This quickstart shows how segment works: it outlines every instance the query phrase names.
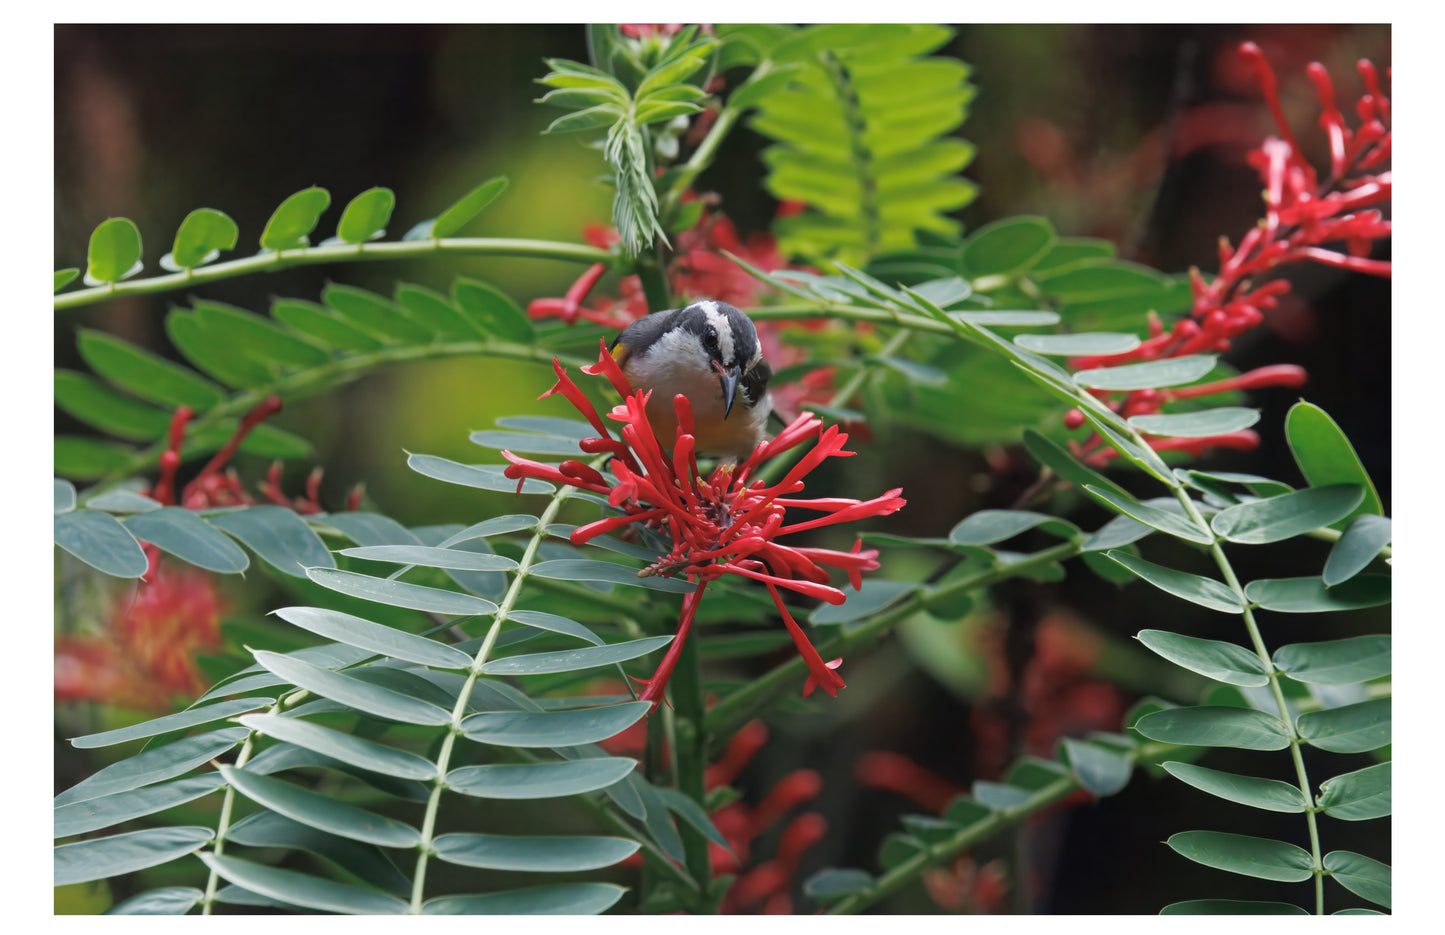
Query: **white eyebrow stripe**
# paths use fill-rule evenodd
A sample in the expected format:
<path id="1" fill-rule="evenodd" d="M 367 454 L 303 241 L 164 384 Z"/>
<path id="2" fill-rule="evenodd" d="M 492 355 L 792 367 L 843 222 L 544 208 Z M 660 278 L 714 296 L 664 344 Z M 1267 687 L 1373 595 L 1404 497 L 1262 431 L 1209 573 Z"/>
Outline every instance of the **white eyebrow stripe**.
<path id="1" fill-rule="evenodd" d="M 734 360 L 734 343 L 731 323 L 721 311 L 716 300 L 704 300 L 695 304 L 703 311 L 706 321 L 715 329 L 718 336 L 720 359 L 725 362 Z"/>

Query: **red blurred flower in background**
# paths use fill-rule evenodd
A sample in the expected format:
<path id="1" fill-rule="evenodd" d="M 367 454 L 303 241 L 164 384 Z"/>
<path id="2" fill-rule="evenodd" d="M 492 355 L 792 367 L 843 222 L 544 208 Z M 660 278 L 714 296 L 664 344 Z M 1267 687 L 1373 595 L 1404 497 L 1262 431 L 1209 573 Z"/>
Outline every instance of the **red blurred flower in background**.
<path id="1" fill-rule="evenodd" d="M 625 401 L 608 415 L 623 426 L 615 438 L 587 398 L 555 360 L 558 383 L 542 397 L 561 392 L 599 434 L 579 443 L 585 454 L 611 456 L 612 481 L 591 466 L 572 460 L 550 465 L 503 452 L 510 463 L 505 475 L 518 481 L 530 477 L 578 487 L 604 496 L 619 513 L 577 528 L 569 536 L 574 545 L 638 522 L 668 534 L 673 547 L 638 575 L 685 576 L 698 587 L 684 598 L 677 635 L 640 697 L 655 702 L 661 699 L 708 583 L 728 573 L 763 582 L 810 673 L 804 695 L 820 686 L 831 696 L 845 685 L 830 663 L 824 663 L 784 603 L 779 587 L 835 604 L 844 603 L 845 593 L 828 584 L 829 568 L 843 569 L 855 589 L 861 586 L 861 573 L 878 568 L 877 550 L 862 550 L 860 541 L 849 551 L 779 544 L 778 537 L 866 517 L 891 514 L 904 505 L 897 488 L 867 501 L 844 498 L 796 499 L 808 474 L 828 458 L 852 455 L 842 447 L 849 436 L 812 415 L 800 416 L 738 465 L 721 464 L 704 478 L 699 471 L 692 431 L 693 415 L 685 395 L 672 399 L 678 425 L 676 440 L 666 447 L 655 435 L 645 412 L 651 393 L 635 393 L 603 343 L 597 364 L 582 370 L 605 376 Z M 810 441 L 814 444 L 776 484 L 751 479 L 765 461 Z M 811 520 L 789 522 L 789 511 L 802 509 L 824 514 Z"/>

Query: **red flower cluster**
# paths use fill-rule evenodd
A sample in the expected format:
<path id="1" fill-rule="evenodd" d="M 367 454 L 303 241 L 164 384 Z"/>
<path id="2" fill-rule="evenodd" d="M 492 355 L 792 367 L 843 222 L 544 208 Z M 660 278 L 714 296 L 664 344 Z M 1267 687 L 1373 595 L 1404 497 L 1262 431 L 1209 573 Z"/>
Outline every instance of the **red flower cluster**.
<path id="1" fill-rule="evenodd" d="M 861 573 L 878 568 L 877 550 L 862 550 L 858 541 L 850 552 L 779 544 L 778 537 L 871 516 L 888 515 L 905 505 L 897 488 L 866 502 L 844 498 L 797 499 L 805 477 L 827 458 L 852 455 L 843 448 L 848 436 L 812 415 L 800 416 L 739 465 L 720 465 L 704 479 L 697 465 L 691 406 L 684 395 L 672 399 L 678 423 L 676 442 L 665 449 L 645 416 L 650 393 L 635 393 L 603 344 L 597 364 L 582 371 L 605 376 L 625 400 L 609 416 L 623 427 L 615 438 L 584 393 L 554 360 L 558 383 L 542 397 L 561 392 L 599 434 L 580 443 L 582 453 L 610 456 L 614 483 L 592 467 L 574 459 L 547 465 L 503 451 L 510 463 L 505 476 L 519 480 L 529 477 L 575 486 L 607 497 L 609 504 L 622 512 L 575 529 L 569 538 L 576 545 L 633 523 L 643 523 L 669 534 L 673 547 L 639 575 L 684 575 L 698 588 L 685 597 L 676 637 L 640 698 L 658 702 L 686 638 L 707 584 L 728 573 L 761 581 L 768 589 L 794 643 L 810 671 L 804 695 L 820 686 L 832 696 L 845 685 L 830 663 L 824 663 L 782 600 L 780 587 L 834 604 L 844 603 L 845 593 L 828 584 L 829 568 L 843 569 L 855 589 L 861 585 Z M 812 440 L 814 445 L 775 485 L 751 480 L 764 461 Z M 788 522 L 790 508 L 824 513 L 816 519 Z"/>
<path id="2" fill-rule="evenodd" d="M 1280 279 L 1256 284 L 1256 279 L 1284 263 L 1308 261 L 1389 277 L 1390 263 L 1367 256 L 1375 241 L 1390 236 L 1391 226 L 1376 206 L 1391 199 L 1391 173 L 1387 167 L 1391 152 L 1390 102 L 1381 90 L 1375 66 L 1365 59 L 1357 64 L 1366 90 L 1354 107 L 1361 125 L 1353 131 L 1336 105 L 1329 73 L 1317 62 L 1306 68 L 1321 103 L 1320 124 L 1329 140 L 1331 169 L 1324 180 L 1306 160 L 1284 116 L 1273 71 L 1255 43 L 1243 43 L 1239 54 L 1254 74 L 1282 135 L 1269 137 L 1247 157 L 1265 184 L 1266 217 L 1234 246 L 1221 237 L 1219 275 L 1207 283 L 1197 269 L 1191 270 L 1192 311 L 1167 332 L 1152 313 L 1149 320 L 1150 337 L 1134 350 L 1121 354 L 1074 359 L 1072 365 L 1082 369 L 1229 350 L 1233 339 L 1260 324 L 1291 286 Z M 1301 386 L 1307 376 L 1301 367 L 1279 365 L 1257 369 L 1228 380 L 1198 386 L 1136 391 L 1109 404 L 1124 417 L 1155 412 L 1173 400 L 1265 386 Z M 1150 442 L 1158 450 L 1186 450 L 1196 454 L 1213 447 L 1254 448 L 1259 436 L 1246 430 L 1208 438 L 1165 438 Z M 1087 461 L 1099 463 L 1115 454 L 1096 437 L 1076 450 Z M 1083 414 L 1076 409 L 1065 419 L 1070 428 L 1083 424 Z M 1343 243 L 1344 253 L 1324 246 Z"/>

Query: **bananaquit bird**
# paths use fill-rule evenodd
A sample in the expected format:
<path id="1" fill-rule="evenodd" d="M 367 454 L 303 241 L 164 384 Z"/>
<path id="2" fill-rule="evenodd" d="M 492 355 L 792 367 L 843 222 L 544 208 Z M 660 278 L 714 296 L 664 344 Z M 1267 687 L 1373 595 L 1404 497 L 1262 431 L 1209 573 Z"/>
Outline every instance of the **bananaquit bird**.
<path id="1" fill-rule="evenodd" d="M 736 460 L 744 460 L 765 437 L 765 426 L 772 402 L 765 389 L 773 371 L 763 357 L 756 330 L 749 318 L 730 304 L 704 299 L 680 309 L 652 313 L 626 327 L 613 342 L 610 352 L 635 390 L 653 390 L 647 418 L 660 442 L 668 446 L 676 436 L 677 423 L 672 400 L 680 392 L 690 400 L 694 418 L 694 434 L 699 452 Z"/>

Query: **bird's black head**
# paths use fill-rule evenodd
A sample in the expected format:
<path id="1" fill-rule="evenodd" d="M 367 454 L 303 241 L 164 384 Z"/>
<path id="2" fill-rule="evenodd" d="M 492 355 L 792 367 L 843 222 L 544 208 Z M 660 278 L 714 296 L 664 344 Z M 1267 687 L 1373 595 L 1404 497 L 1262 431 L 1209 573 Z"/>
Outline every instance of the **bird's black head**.
<path id="1" fill-rule="evenodd" d="M 701 300 L 679 310 L 672 327 L 696 335 L 712 369 L 717 372 L 726 403 L 725 408 L 730 412 L 736 390 L 741 381 L 750 408 L 761 396 L 771 372 L 762 358 L 761 347 L 755 326 L 745 314 L 730 304 L 714 300 Z"/>

